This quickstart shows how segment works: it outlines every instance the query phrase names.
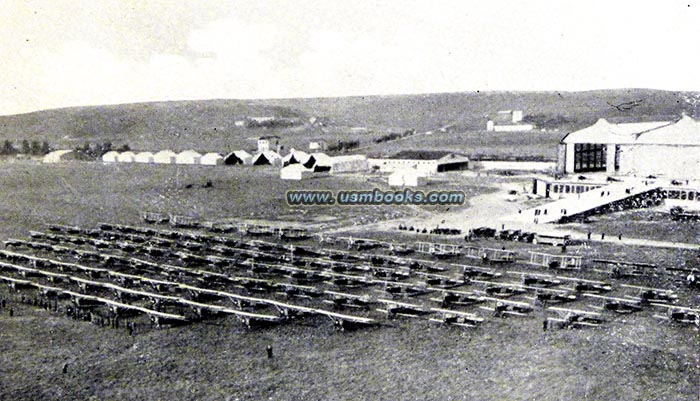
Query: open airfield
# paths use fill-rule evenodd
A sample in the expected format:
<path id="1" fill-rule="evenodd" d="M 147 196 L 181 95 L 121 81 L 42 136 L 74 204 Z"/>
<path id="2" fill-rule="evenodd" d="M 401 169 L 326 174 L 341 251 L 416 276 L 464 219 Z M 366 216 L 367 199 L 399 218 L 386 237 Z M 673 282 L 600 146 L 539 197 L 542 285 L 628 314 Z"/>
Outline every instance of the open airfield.
<path id="1" fill-rule="evenodd" d="M 601 299 L 581 295 L 560 307 L 599 312 L 603 323 L 581 328 L 543 330 L 543 321 L 558 317 L 551 304 L 537 303 L 532 289 L 503 300 L 533 305 L 527 312 L 499 313 L 496 301 L 456 308 L 484 319 L 477 327 L 454 326 L 411 315 L 411 311 L 387 315 L 377 311 L 392 304 L 372 304 L 369 308 L 340 311 L 378 321 L 378 326 L 340 332 L 326 316 L 300 316 L 271 327 L 249 328 L 231 314 L 172 327 L 154 328 L 141 318 L 124 318 L 137 323 L 132 334 L 123 321 L 119 329 L 66 316 L 67 301 L 61 301 L 58 310 L 31 303 L 41 292 L 27 289 L 25 302 L 5 284 L 0 287 L 0 297 L 10 302 L 0 313 L 0 344 L 2 355 L 0 394 L 2 399 L 145 399 L 234 400 L 263 399 L 298 400 L 389 399 L 444 400 L 696 400 L 700 392 L 700 337 L 697 326 L 669 322 L 663 307 L 645 307 L 637 313 L 621 314 L 600 310 Z M 613 259 L 658 265 L 644 276 L 614 277 L 604 271 L 555 269 L 527 264 L 528 250 L 560 255 L 557 247 L 496 240 L 466 243 L 461 236 L 439 236 L 398 231 L 398 223 L 415 224 L 417 228 L 498 226 L 498 218 L 539 202 L 522 194 L 529 181 L 528 177 L 452 173 L 449 182 L 431 183 L 437 189 L 461 188 L 467 195 L 467 205 L 451 207 L 366 206 L 350 207 L 289 207 L 283 199 L 287 189 L 354 189 L 387 188 L 385 178 L 377 174 L 320 177 L 295 183 L 279 180 L 279 170 L 271 167 L 123 165 L 73 161 L 49 166 L 28 160 L 0 164 L 0 237 L 29 239 L 29 230 L 48 232 L 49 223 L 95 229 L 102 221 L 163 230 L 173 229 L 168 225 L 147 225 L 139 214 L 145 210 L 193 216 L 202 221 L 302 223 L 312 232 L 326 231 L 332 236 L 367 237 L 414 246 L 420 240 L 516 251 L 518 261 L 501 265 L 464 257 L 442 260 L 421 252 L 410 255 L 426 266 L 446 266 L 440 275 L 463 278 L 463 264 L 501 275 L 462 284 L 454 290 L 479 293 L 495 286 L 521 282 L 521 272 L 605 282 L 613 286 L 612 296 L 639 297 L 635 285 L 673 290 L 679 305 L 699 308 L 698 292 L 685 286 L 684 275 L 668 268 L 698 266 L 698 251 L 622 245 L 615 240 L 568 247 L 568 255 Z M 604 216 L 575 228 L 581 233 L 619 224 L 624 216 L 626 237 L 698 243 L 698 225 L 672 221 L 645 209 Z M 326 279 L 312 287 L 408 303 L 422 308 L 439 307 L 440 291 L 410 296 L 392 296 L 385 285 L 343 287 Z M 299 298 L 229 286 L 226 291 L 336 311 L 318 298 Z M 357 255 L 388 255 L 387 251 L 350 249 L 347 245 L 309 239 L 294 244 L 309 249 L 337 250 Z M 118 237 L 104 237 L 108 248 L 99 250 L 87 242 L 77 245 L 58 235 L 52 239 L 57 245 L 127 257 L 135 252 L 112 248 Z M 9 251 L 97 267 L 100 263 L 20 246 Z M 234 274 L 269 280 L 276 285 L 300 283 L 299 277 L 238 270 Z M 138 256 L 160 263 L 189 267 L 175 256 Z M 408 283 L 425 280 L 424 270 L 410 270 Z M 255 240 L 244 234 L 220 234 L 243 242 Z M 187 280 L 149 272 L 148 277 L 164 280 Z M 2 276 L 23 280 L 17 271 L 3 269 Z M 553 289 L 571 289 L 570 281 L 560 281 Z M 209 233 L 204 229 L 174 228 L 182 232 Z M 273 358 L 268 358 L 266 347 L 272 346 Z M 43 265 L 14 262 L 31 268 Z M 49 241 L 50 235 L 29 241 Z M 44 277 L 30 279 L 49 284 Z M 373 264 L 366 259 L 353 265 Z M 95 281 L 111 282 L 105 275 Z M 350 274 L 374 277 L 369 272 Z M 199 253 L 215 252 L 205 247 Z"/>

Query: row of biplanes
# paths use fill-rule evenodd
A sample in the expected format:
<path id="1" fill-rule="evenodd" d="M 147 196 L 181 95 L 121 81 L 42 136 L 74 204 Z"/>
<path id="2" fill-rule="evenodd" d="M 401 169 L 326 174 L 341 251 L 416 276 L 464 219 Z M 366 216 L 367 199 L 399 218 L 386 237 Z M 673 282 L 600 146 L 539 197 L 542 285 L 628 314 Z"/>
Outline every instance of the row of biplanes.
<path id="1" fill-rule="evenodd" d="M 604 295 L 613 289 L 608 283 L 519 272 L 508 272 L 522 277 L 520 283 L 501 283 L 493 281 L 501 273 L 477 267 L 461 266 L 459 277 L 444 275 L 446 269 L 428 261 L 379 254 L 362 254 L 330 249 L 321 249 L 197 233 L 115 225 L 102 225 L 99 229 L 88 230 L 75 227 L 51 226 L 48 233 L 32 232 L 33 241 L 8 240 L 5 245 L 31 248 L 101 264 L 99 268 L 5 251 L 0 256 L 12 262 L 23 262 L 33 267 L 4 263 L 1 268 L 23 275 L 37 276 L 50 281 L 57 280 L 75 287 L 77 291 L 6 276 L 1 278 L 14 286 L 27 286 L 55 295 L 105 304 L 116 310 L 127 310 L 145 313 L 158 322 L 178 323 L 190 320 L 183 315 L 164 312 L 159 308 L 129 307 L 123 298 L 148 299 L 154 305 L 175 305 L 196 310 L 199 317 L 205 312 L 234 315 L 250 325 L 275 323 L 300 314 L 315 314 L 329 316 L 341 329 L 377 325 L 376 319 L 351 315 L 255 296 L 241 295 L 221 288 L 226 286 L 250 293 L 265 293 L 322 302 L 336 309 L 353 308 L 366 313 L 376 304 L 378 310 L 393 316 L 431 316 L 432 320 L 463 326 L 473 326 L 484 320 L 477 315 L 457 308 L 475 305 L 498 316 L 526 315 L 533 311 L 533 304 L 507 299 L 516 295 L 533 295 L 533 299 L 543 304 L 572 302 L 582 296 L 603 300 L 602 309 L 620 313 L 630 313 L 648 305 L 666 307 L 672 320 L 692 322 L 698 311 L 672 306 L 674 295 L 666 290 L 637 288 L 639 297 L 612 298 Z M 598 312 L 550 307 L 551 311 L 564 316 L 547 319 L 554 325 L 573 327 L 601 324 Z M 439 297 L 430 299 L 440 307 L 429 307 L 396 299 L 436 293 Z M 242 310 L 252 305 L 261 305 L 276 308 L 276 315 Z M 117 297 L 116 301 L 84 293 L 96 289 L 112 291 Z M 111 249 L 114 254 L 67 247 L 58 244 L 88 245 L 98 250 Z M 392 298 L 351 293 L 356 290 L 371 288 Z M 232 301 L 239 309 L 203 302 L 208 299 Z M 129 254 L 142 252 L 159 263 L 121 255 L 119 251 Z M 88 277 L 60 276 L 65 269 Z M 101 276 L 116 280 L 120 285 L 97 281 Z M 455 289 L 467 285 L 480 287 L 470 292 Z M 182 266 L 160 263 L 161 259 L 175 260 Z M 136 284 L 150 286 L 153 291 L 131 288 Z M 62 273 L 43 270 L 37 267 L 53 267 Z M 553 288 L 570 282 L 570 289 Z M 155 274 L 166 279 L 146 277 Z M 249 275 L 272 277 L 261 279 Z"/>

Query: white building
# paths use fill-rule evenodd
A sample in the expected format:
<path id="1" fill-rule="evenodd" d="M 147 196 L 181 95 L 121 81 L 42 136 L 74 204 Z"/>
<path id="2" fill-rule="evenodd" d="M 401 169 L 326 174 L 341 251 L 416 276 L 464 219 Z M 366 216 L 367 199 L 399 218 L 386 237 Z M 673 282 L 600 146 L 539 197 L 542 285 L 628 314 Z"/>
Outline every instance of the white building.
<path id="1" fill-rule="evenodd" d="M 388 178 L 388 184 L 391 186 L 409 187 L 413 187 L 418 186 L 423 184 L 423 178 L 425 175 L 421 172 L 417 170 L 412 168 L 397 170 L 392 173 Z"/>
<path id="2" fill-rule="evenodd" d="M 501 110 L 503 111 L 498 111 L 496 115 L 488 120 L 486 126 L 487 131 L 504 132 L 514 132 L 529 131 L 535 128 L 533 124 L 525 124 L 521 123 L 523 119 L 523 110 Z"/>
<path id="3" fill-rule="evenodd" d="M 369 163 L 367 157 L 364 155 L 344 155 L 340 156 L 330 157 L 330 168 L 329 172 L 332 174 L 341 173 L 360 172 L 369 170 Z"/>
<path id="4" fill-rule="evenodd" d="M 700 124 L 686 115 L 675 122 L 660 121 L 656 122 L 613 124 L 601 119 L 591 126 L 569 134 L 562 139 L 558 154 L 558 170 L 563 173 L 604 172 L 610 175 L 636 175 L 643 176 L 652 175 L 673 178 L 700 179 Z"/>
<path id="5" fill-rule="evenodd" d="M 422 151 L 406 150 L 386 158 L 373 158 L 369 159 L 370 167 L 378 170 L 381 172 L 393 172 L 398 170 L 415 169 L 427 175 L 456 170 L 465 170 L 469 168 L 469 160 L 467 156 L 458 153 L 447 151 Z"/>
<path id="6" fill-rule="evenodd" d="M 263 152 L 271 150 L 279 151 L 279 145 L 280 137 L 272 135 L 274 136 L 264 136 L 259 138 L 257 142 L 257 152 Z"/>

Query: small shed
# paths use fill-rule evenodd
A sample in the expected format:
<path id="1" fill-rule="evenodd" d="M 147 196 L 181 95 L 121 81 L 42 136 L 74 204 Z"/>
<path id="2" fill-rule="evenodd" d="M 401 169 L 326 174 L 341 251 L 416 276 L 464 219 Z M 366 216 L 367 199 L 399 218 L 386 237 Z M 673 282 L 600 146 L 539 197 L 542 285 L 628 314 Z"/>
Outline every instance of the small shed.
<path id="1" fill-rule="evenodd" d="M 131 163 L 135 162 L 135 158 L 136 154 L 135 153 L 130 151 L 120 153 L 117 157 L 117 161 L 121 163 Z"/>
<path id="2" fill-rule="evenodd" d="M 176 164 L 199 164 L 202 156 L 201 154 L 193 150 L 187 150 L 177 154 L 175 161 Z"/>
<path id="3" fill-rule="evenodd" d="M 219 153 L 215 153 L 211 152 L 213 153 L 208 153 L 202 156 L 199 162 L 203 165 L 220 165 L 224 164 L 224 158 Z"/>
<path id="4" fill-rule="evenodd" d="M 73 150 L 57 150 L 52 152 L 51 152 L 44 156 L 42 160 L 43 163 L 59 163 L 68 159 L 73 156 Z"/>
<path id="5" fill-rule="evenodd" d="M 224 158 L 224 165 L 248 164 L 252 164 L 252 160 L 253 156 L 249 153 L 244 150 L 237 150 L 227 154 Z"/>
<path id="6" fill-rule="evenodd" d="M 423 184 L 423 177 L 425 176 L 415 169 L 404 169 L 402 170 L 398 170 L 389 175 L 388 182 L 389 186 L 413 187 L 418 186 Z"/>
<path id="7" fill-rule="evenodd" d="M 135 162 L 138 163 L 154 163 L 154 156 L 152 152 L 141 152 L 135 155 Z"/>
<path id="8" fill-rule="evenodd" d="M 119 152 L 114 151 L 110 151 L 104 154 L 103 154 L 101 158 L 103 162 L 108 163 L 116 163 L 118 160 Z"/>
<path id="9" fill-rule="evenodd" d="M 154 163 L 161 164 L 174 164 L 176 161 L 177 154 L 174 152 L 170 150 L 163 150 L 154 154 Z"/>

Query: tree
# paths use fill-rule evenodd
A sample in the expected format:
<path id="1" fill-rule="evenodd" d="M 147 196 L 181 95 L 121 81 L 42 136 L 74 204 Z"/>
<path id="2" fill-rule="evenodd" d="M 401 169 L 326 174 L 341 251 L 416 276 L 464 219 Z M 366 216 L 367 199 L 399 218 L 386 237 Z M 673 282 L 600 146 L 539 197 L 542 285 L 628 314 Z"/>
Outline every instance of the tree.
<path id="1" fill-rule="evenodd" d="M 31 144 L 31 154 L 37 156 L 41 155 L 41 143 L 38 141 L 32 141 Z"/>
<path id="2" fill-rule="evenodd" d="M 24 139 L 21 143 L 21 148 L 20 153 L 21 153 L 26 155 L 31 154 L 31 148 L 30 144 L 28 140 Z"/>
<path id="3" fill-rule="evenodd" d="M 51 149 L 48 143 L 49 142 L 44 141 L 42 144 L 41 149 L 41 155 L 45 155 L 49 153 L 50 153 Z"/>
<path id="4" fill-rule="evenodd" d="M 9 140 L 5 140 L 1 149 L 0 150 L 0 154 L 5 155 L 13 155 L 17 154 L 17 150 L 14 146 L 12 142 Z"/>

